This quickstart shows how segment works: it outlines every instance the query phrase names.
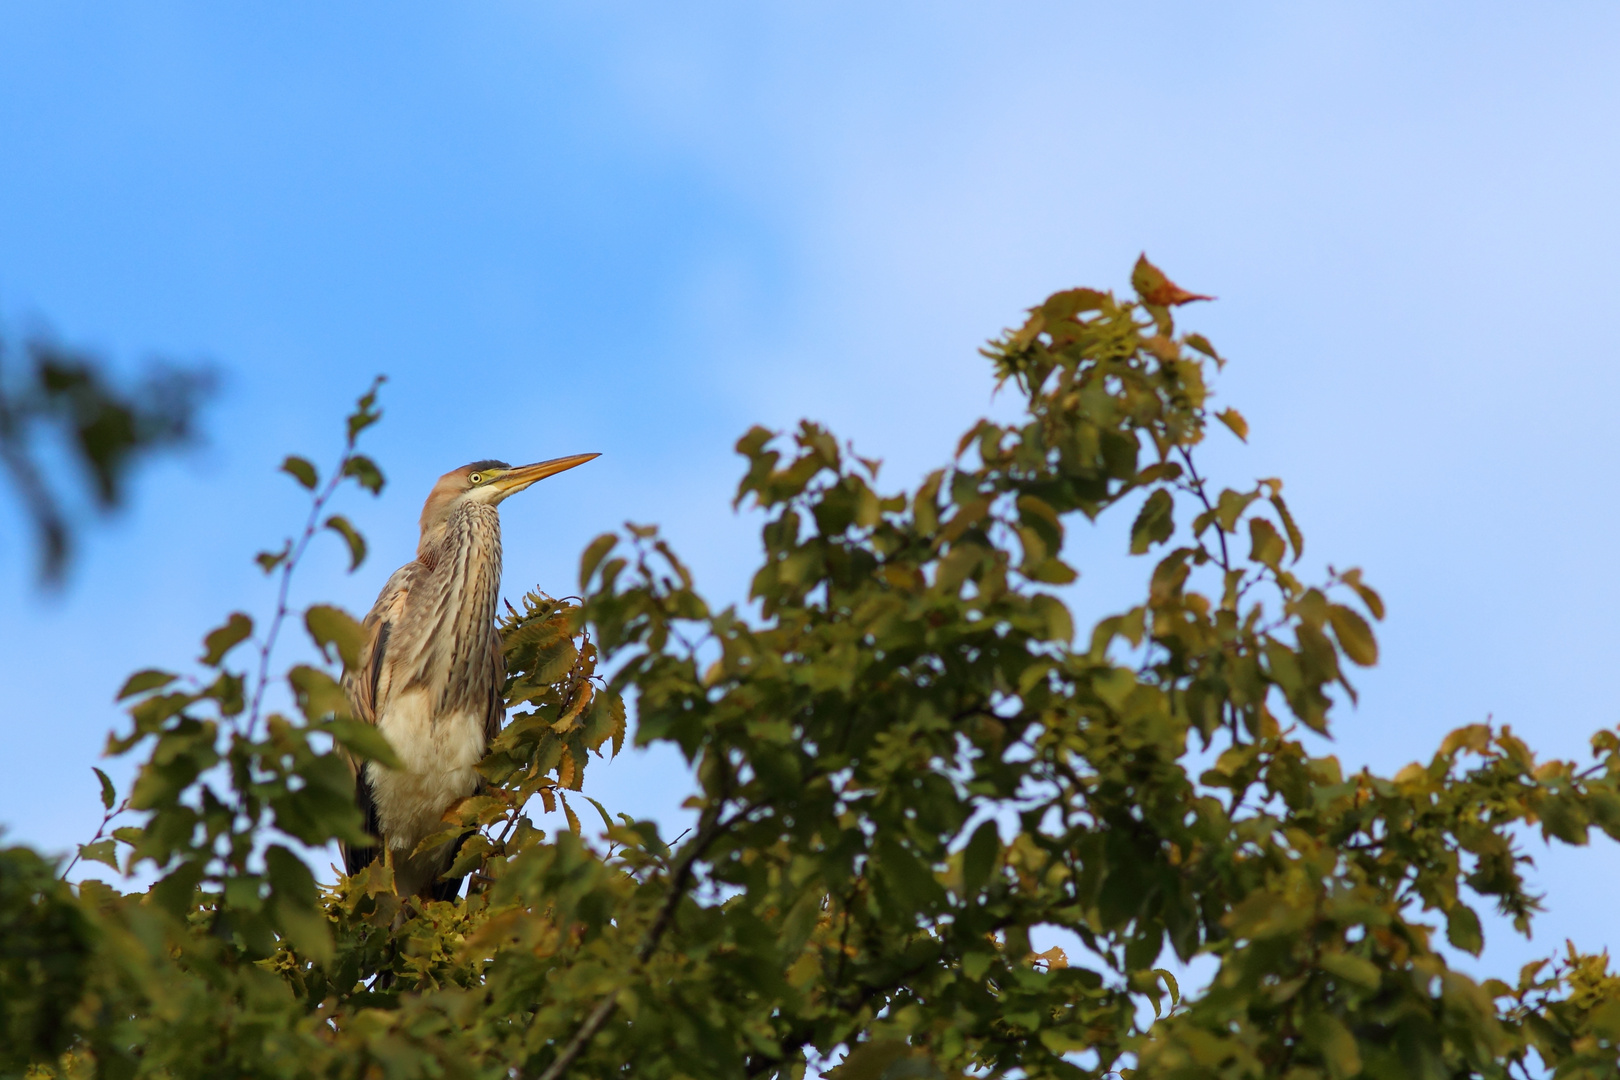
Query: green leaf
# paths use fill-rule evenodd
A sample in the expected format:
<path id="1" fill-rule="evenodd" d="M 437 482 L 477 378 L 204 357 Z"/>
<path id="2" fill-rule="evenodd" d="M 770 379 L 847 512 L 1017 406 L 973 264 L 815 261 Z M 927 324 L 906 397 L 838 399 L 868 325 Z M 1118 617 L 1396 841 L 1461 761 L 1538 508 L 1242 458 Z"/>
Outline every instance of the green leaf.
<path id="1" fill-rule="evenodd" d="M 829 1080 L 886 1080 L 891 1066 L 910 1056 L 912 1050 L 903 1039 L 881 1039 L 856 1045 L 839 1065 L 826 1074 Z"/>
<path id="2" fill-rule="evenodd" d="M 1591 822 L 1583 807 L 1571 797 L 1559 794 L 1547 794 L 1536 807 L 1536 813 L 1541 823 L 1544 837 L 1555 837 L 1571 845 L 1582 846 L 1588 843 Z"/>
<path id="3" fill-rule="evenodd" d="M 112 838 L 107 838 L 87 844 L 78 845 L 78 852 L 82 860 L 101 863 L 110 867 L 115 870 L 119 869 L 116 853 L 116 841 Z"/>
<path id="4" fill-rule="evenodd" d="M 1483 946 L 1483 938 L 1481 925 L 1477 915 L 1470 906 L 1457 901 L 1446 913 L 1447 921 L 1447 939 L 1451 945 L 1475 956 L 1479 955 Z"/>
<path id="5" fill-rule="evenodd" d="M 318 474 L 315 466 L 309 461 L 302 457 L 289 455 L 283 462 L 280 469 L 292 476 L 303 486 L 307 489 L 312 490 L 318 486 Z"/>
<path id="6" fill-rule="evenodd" d="M 1306 1016 L 1302 1025 L 1310 1043 L 1321 1055 L 1330 1075 L 1336 1080 L 1348 1080 L 1362 1071 L 1362 1062 L 1354 1036 L 1341 1020 L 1329 1013 L 1315 1012 Z"/>
<path id="7" fill-rule="evenodd" d="M 1132 554 L 1145 554 L 1153 544 L 1167 541 L 1174 532 L 1173 513 L 1174 500 L 1169 491 L 1162 487 L 1154 490 L 1142 507 L 1131 529 L 1130 550 Z"/>
<path id="8" fill-rule="evenodd" d="M 1219 364 L 1225 363 L 1213 346 L 1203 334 L 1191 333 L 1186 335 L 1183 339 L 1188 346 L 1213 359 Z"/>
<path id="9" fill-rule="evenodd" d="M 204 640 L 205 652 L 200 661 L 209 666 L 218 667 L 229 651 L 251 635 L 253 631 L 253 621 L 245 614 L 237 612 L 231 614 L 225 624 L 209 633 Z"/>
<path id="10" fill-rule="evenodd" d="M 403 767 L 392 746 L 379 729 L 362 721 L 347 717 L 334 717 L 327 723 L 335 741 L 360 759 L 377 761 L 390 768 L 397 769 Z"/>
<path id="11" fill-rule="evenodd" d="M 588 749 L 598 751 L 604 741 L 612 740 L 614 745 L 613 756 L 617 756 L 618 748 L 622 747 L 626 726 L 626 710 L 621 696 L 610 688 L 604 688 L 594 693 L 582 721 L 583 739 Z"/>
<path id="12" fill-rule="evenodd" d="M 366 558 L 367 546 L 363 537 L 343 515 L 332 515 L 324 522 L 324 527 L 339 533 L 348 545 L 351 558 L 350 572 L 356 570 Z"/>
<path id="13" fill-rule="evenodd" d="M 995 820 L 986 820 L 976 829 L 963 851 L 962 872 L 964 893 L 966 897 L 975 897 L 987 883 L 1001 849 L 999 833 Z"/>
<path id="14" fill-rule="evenodd" d="M 1252 517 L 1249 521 L 1251 536 L 1251 560 L 1274 569 L 1278 569 L 1287 549 L 1282 538 L 1269 521 L 1262 517 Z"/>
<path id="15" fill-rule="evenodd" d="M 610 832 L 615 828 L 614 823 L 603 805 L 597 800 L 589 796 L 583 796 L 588 800 L 597 811 L 603 822 L 606 830 Z"/>
<path id="16" fill-rule="evenodd" d="M 1171 995 L 1172 1006 L 1180 1005 L 1181 995 L 1178 981 L 1173 973 L 1166 969 L 1160 968 L 1153 968 L 1152 973 L 1160 978 L 1166 985 Z"/>
<path id="17" fill-rule="evenodd" d="M 881 877 L 889 885 L 891 893 L 905 909 L 918 912 L 928 911 L 944 900 L 944 892 L 931 870 L 902 844 L 886 834 L 880 834 L 873 845 Z"/>
<path id="18" fill-rule="evenodd" d="M 300 954 L 320 964 L 329 962 L 333 954 L 333 944 L 329 926 L 317 906 L 318 892 L 312 873 L 304 862 L 283 845 L 270 845 L 265 852 L 266 877 L 272 889 L 265 905 L 272 920 Z"/>
<path id="19" fill-rule="evenodd" d="M 122 701 L 134 696 L 167 686 L 179 678 L 175 674 L 155 669 L 145 669 L 130 676 L 117 694 L 116 700 Z"/>
<path id="20" fill-rule="evenodd" d="M 332 658 L 331 650 L 335 648 L 346 670 L 358 670 L 360 662 L 360 655 L 365 646 L 366 632 L 361 623 L 341 609 L 331 605 L 317 604 L 306 609 L 305 624 L 311 637 L 329 662 Z"/>
<path id="21" fill-rule="evenodd" d="M 201 861 L 184 862 L 152 886 L 149 893 L 153 904 L 177 919 L 183 918 L 192 911 L 195 905 L 195 895 L 198 886 L 204 878 L 205 868 Z"/>
<path id="22" fill-rule="evenodd" d="M 1067 644 L 1073 641 L 1074 629 L 1072 617 L 1066 605 L 1056 597 L 1043 593 L 1034 595 L 1031 601 L 1032 609 L 1039 614 L 1045 623 L 1045 632 L 1039 635 L 1043 640 Z"/>
<path id="23" fill-rule="evenodd" d="M 1379 594 L 1361 581 L 1361 570 L 1353 568 L 1340 574 L 1340 579 L 1354 590 L 1376 620 L 1382 620 L 1385 615 L 1385 607 Z"/>
<path id="24" fill-rule="evenodd" d="M 286 562 L 291 552 L 291 542 L 289 541 L 283 545 L 282 549 L 276 552 L 262 551 L 255 556 L 255 561 L 267 575 Z"/>
<path id="25" fill-rule="evenodd" d="M 313 876 L 307 865 L 285 846 L 273 844 L 266 849 L 264 855 L 267 877 L 272 887 L 273 892 L 292 903 L 302 906 L 312 906 L 317 902 L 318 894 Z"/>
<path id="26" fill-rule="evenodd" d="M 287 681 L 293 689 L 295 698 L 306 719 L 313 723 L 335 716 L 341 717 L 350 715 L 347 696 L 339 684 L 325 672 L 307 665 L 296 665 L 288 672 Z"/>
<path id="27" fill-rule="evenodd" d="M 104 771 L 97 767 L 92 767 L 100 782 L 101 792 L 101 799 L 104 809 L 111 810 L 115 803 L 117 798 L 115 786 Z"/>
<path id="28" fill-rule="evenodd" d="M 1376 664 L 1378 657 L 1376 640 L 1369 625 L 1359 614 L 1347 607 L 1335 604 L 1328 607 L 1329 620 L 1341 648 L 1346 656 L 1358 665 L 1366 667 Z"/>
<path id="29" fill-rule="evenodd" d="M 606 556 L 618 543 L 618 537 L 611 533 L 605 533 L 596 537 L 587 547 L 581 557 L 579 579 L 581 591 L 589 591 L 590 581 L 596 570 Z"/>
<path id="30" fill-rule="evenodd" d="M 1380 972 L 1377 966 L 1365 958 L 1352 953 L 1336 952 L 1328 952 L 1321 956 L 1318 966 L 1339 978 L 1368 990 L 1377 990 L 1380 984 Z"/>
<path id="31" fill-rule="evenodd" d="M 343 475 L 355 479 L 358 484 L 375 495 L 379 494 L 385 483 L 384 476 L 373 460 L 364 455 L 355 454 L 350 456 L 344 464 Z"/>
<path id="32" fill-rule="evenodd" d="M 370 389 L 358 399 L 354 410 L 347 419 L 348 443 L 352 448 L 361 432 L 381 419 L 382 413 L 375 406 L 380 387 L 386 380 L 386 376 L 378 375 L 374 380 Z"/>

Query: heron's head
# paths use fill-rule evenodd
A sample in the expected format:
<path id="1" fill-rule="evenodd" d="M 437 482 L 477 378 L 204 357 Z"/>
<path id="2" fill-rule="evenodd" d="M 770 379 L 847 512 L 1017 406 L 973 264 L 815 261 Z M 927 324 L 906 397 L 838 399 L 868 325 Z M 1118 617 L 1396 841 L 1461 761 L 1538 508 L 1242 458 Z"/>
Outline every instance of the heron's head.
<path id="1" fill-rule="evenodd" d="M 460 505 L 473 503 L 493 505 L 547 477 L 585 463 L 601 455 L 590 453 L 557 458 L 533 464 L 514 467 L 497 460 L 478 461 L 448 472 L 439 479 L 427 499 L 422 512 L 419 554 L 432 547 L 454 510 Z"/>

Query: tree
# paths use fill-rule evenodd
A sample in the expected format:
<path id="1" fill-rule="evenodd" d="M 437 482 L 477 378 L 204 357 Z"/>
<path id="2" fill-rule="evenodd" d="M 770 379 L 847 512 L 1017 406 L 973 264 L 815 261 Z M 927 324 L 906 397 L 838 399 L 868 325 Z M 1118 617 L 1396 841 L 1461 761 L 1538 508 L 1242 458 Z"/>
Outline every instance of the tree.
<path id="1" fill-rule="evenodd" d="M 757 615 L 712 606 L 652 527 L 599 538 L 582 555 L 580 600 L 531 593 L 503 622 L 513 717 L 482 767 L 491 786 L 425 844 L 463 842 L 457 868 L 475 872 L 462 901 L 402 905 L 381 865 L 322 888 L 296 849 L 362 836 L 334 744 L 386 762 L 389 748 L 349 716 L 331 671 L 295 666 L 286 677 L 301 716 L 264 711 L 267 662 L 287 611 L 278 609 L 257 641 L 257 677 L 230 662 L 255 625 L 239 613 L 207 636 L 200 675 L 138 672 L 125 687 L 132 723 L 109 747 L 146 757 L 126 804 L 145 818 L 85 845 L 83 857 L 164 874 L 142 894 L 86 882 L 75 893 L 19 848 L 0 858 L 1 986 L 10 1068 L 42 1076 L 801 1077 L 834 1064 L 842 1080 L 935 1076 L 1394 1077 L 1620 1076 L 1620 989 L 1604 957 L 1570 953 L 1482 983 L 1452 968 L 1437 941 L 1478 954 L 1483 902 L 1527 928 L 1538 907 L 1522 876 L 1521 830 L 1580 845 L 1593 826 L 1620 835 L 1620 737 L 1599 731 L 1591 765 L 1539 760 L 1512 732 L 1479 724 L 1452 733 L 1430 759 L 1387 779 L 1312 753 L 1304 732 L 1325 733 L 1354 667 L 1375 663 L 1380 597 L 1353 569 L 1310 583 L 1295 570 L 1305 542 L 1276 481 L 1219 489 L 1197 469 L 1197 449 L 1214 421 L 1243 438 L 1241 415 L 1210 410 L 1207 380 L 1223 361 L 1200 334 L 1176 334 L 1172 310 L 1194 298 L 1142 259 L 1130 301 L 1085 288 L 1054 294 L 985 351 L 998 378 L 1028 403 L 1017 424 L 977 423 L 954 459 L 910 491 L 882 490 L 876 467 L 809 422 L 788 438 L 755 428 L 737 444 L 748 465 L 737 495 L 763 510 L 763 560 L 752 582 Z M 697 826 L 679 838 L 596 805 L 602 831 L 580 821 L 585 767 L 621 747 L 632 702 L 638 743 L 672 742 L 691 765 Z M 1076 577 L 1062 554 L 1067 529 L 1136 505 L 1130 551 L 1154 560 L 1143 601 L 1078 635 L 1056 588 Z M 324 484 L 307 460 L 286 463 L 313 501 L 301 538 L 259 558 L 267 571 L 290 576 L 347 478 L 377 490 L 382 476 L 355 443 L 377 416 L 374 387 L 350 419 L 346 452 Z M 303 622 L 331 660 L 354 655 L 358 628 L 335 607 L 314 606 Z M 1213 961 L 1210 984 L 1183 994 L 1165 958 Z M 527 810 L 562 807 L 569 827 L 547 836 Z M 1037 927 L 1059 928 L 1074 946 L 1032 952 Z"/>

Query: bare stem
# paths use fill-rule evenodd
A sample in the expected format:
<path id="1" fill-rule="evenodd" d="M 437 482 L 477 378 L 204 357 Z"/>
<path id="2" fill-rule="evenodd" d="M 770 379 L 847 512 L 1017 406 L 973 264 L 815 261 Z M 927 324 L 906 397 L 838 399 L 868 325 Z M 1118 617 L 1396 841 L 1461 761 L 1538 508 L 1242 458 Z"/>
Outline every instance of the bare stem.
<path id="1" fill-rule="evenodd" d="M 1192 489 L 1207 511 L 1213 514 L 1215 510 L 1207 495 L 1204 480 L 1198 473 L 1189 449 L 1183 445 L 1177 449 L 1186 465 L 1192 485 Z M 1230 572 L 1231 566 L 1226 540 L 1226 532 L 1218 519 L 1214 521 L 1216 527 L 1221 551 L 1221 566 L 1224 571 Z"/>
<path id="2" fill-rule="evenodd" d="M 263 698 L 269 682 L 269 662 L 281 629 L 289 612 L 288 603 L 291 579 L 298 564 L 318 530 L 321 515 L 346 475 L 346 470 L 354 451 L 353 438 L 323 489 L 314 498 L 304 530 L 295 544 L 291 542 L 282 563 L 276 610 L 259 650 L 259 664 L 252 701 L 247 717 L 246 738 L 252 738 L 260 720 Z"/>
<path id="3" fill-rule="evenodd" d="M 107 809 L 96 832 L 88 844 L 93 844 L 102 839 L 109 823 L 127 810 L 130 804 L 127 797 L 115 807 Z M 70 872 L 82 858 L 82 847 L 90 845 L 82 845 L 78 851 L 60 874 L 59 880 L 66 881 Z"/>

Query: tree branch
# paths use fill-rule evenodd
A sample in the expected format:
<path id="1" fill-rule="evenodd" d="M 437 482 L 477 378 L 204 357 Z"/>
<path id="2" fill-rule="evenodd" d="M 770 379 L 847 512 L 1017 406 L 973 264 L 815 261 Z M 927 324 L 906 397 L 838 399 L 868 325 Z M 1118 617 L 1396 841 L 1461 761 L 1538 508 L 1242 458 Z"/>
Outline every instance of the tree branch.
<path id="1" fill-rule="evenodd" d="M 646 932 L 636 956 L 636 966 L 644 965 L 654 952 L 672 921 L 674 913 L 690 885 L 696 861 L 716 838 L 753 809 L 740 811 L 724 821 L 719 819 L 723 802 L 710 808 L 691 844 L 679 862 L 671 879 L 670 890 Z M 595 1035 L 607 1022 L 617 1005 L 618 991 L 614 990 L 604 997 L 592 1010 L 552 1063 L 536 1080 L 558 1080 L 573 1063 Z"/>

